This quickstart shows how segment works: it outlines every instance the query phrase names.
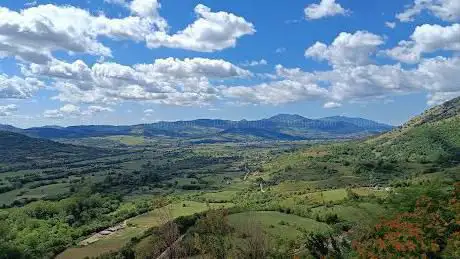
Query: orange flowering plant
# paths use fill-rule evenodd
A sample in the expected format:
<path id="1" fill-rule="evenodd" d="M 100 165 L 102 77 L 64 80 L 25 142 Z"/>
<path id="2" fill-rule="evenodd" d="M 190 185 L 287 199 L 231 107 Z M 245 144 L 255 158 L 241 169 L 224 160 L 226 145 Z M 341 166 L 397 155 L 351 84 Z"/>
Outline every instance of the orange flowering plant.
<path id="1" fill-rule="evenodd" d="M 383 220 L 378 224 L 374 226 L 370 232 L 358 239 L 352 242 L 352 246 L 360 258 L 417 258 L 424 257 L 431 258 L 443 255 L 456 256 L 460 248 L 460 206 L 458 201 L 460 200 L 460 183 L 456 183 L 450 201 L 437 201 L 427 197 L 420 197 L 413 212 L 402 213 L 391 219 L 387 220 Z"/>

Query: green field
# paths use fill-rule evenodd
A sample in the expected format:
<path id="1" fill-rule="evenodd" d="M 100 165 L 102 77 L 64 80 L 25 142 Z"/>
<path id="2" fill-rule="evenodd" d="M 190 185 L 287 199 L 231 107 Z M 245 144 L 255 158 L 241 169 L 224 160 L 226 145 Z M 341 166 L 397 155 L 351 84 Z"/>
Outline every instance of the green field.
<path id="1" fill-rule="evenodd" d="M 129 145 L 127 146 L 136 145 L 146 145 L 149 140 L 144 137 L 140 136 L 112 136 L 105 138 L 114 141 L 116 141 L 122 144 Z"/>
<path id="2" fill-rule="evenodd" d="M 348 197 L 347 193 L 345 189 L 335 189 L 337 190 L 332 190 L 316 192 L 311 193 L 307 194 L 307 198 L 317 203 L 326 202 L 333 202 L 342 200 Z"/>
<path id="3" fill-rule="evenodd" d="M 17 189 L 15 190 L 9 191 L 1 194 L 0 197 L 0 205 L 7 205 L 11 204 L 14 200 L 16 200 L 19 195 L 23 190 L 21 189 Z"/>
<path id="4" fill-rule="evenodd" d="M 130 223 L 141 228 L 148 228 L 159 225 L 165 223 L 160 220 L 166 215 L 161 215 L 166 213 L 169 218 L 172 219 L 182 216 L 190 215 L 201 212 L 209 210 L 209 209 L 226 208 L 233 206 L 233 204 L 229 203 L 209 203 L 209 208 L 206 203 L 203 203 L 191 201 L 184 201 L 169 205 L 160 209 L 156 210 L 150 212 L 133 218 L 127 221 Z"/>
<path id="5" fill-rule="evenodd" d="M 42 198 L 45 197 L 50 197 L 67 193 L 69 192 L 69 184 L 67 183 L 59 183 L 55 184 L 52 184 L 39 187 L 31 189 L 29 189 L 22 195 L 17 198 L 28 197 L 38 197 Z"/>
<path id="6" fill-rule="evenodd" d="M 271 236 L 275 238 L 286 238 L 290 240 L 295 240 L 301 237 L 305 232 L 326 232 L 332 230 L 327 224 L 315 221 L 315 220 L 294 215 L 277 212 L 267 211 L 256 211 L 254 212 L 246 212 L 230 215 L 229 220 L 232 225 L 237 228 L 247 226 L 248 224 L 259 223 L 262 225 L 264 230 Z"/>
<path id="7" fill-rule="evenodd" d="M 384 198 L 388 196 L 391 190 L 391 188 L 387 188 L 387 190 L 383 189 L 370 188 L 366 187 L 362 187 L 358 188 L 353 188 L 352 191 L 358 195 L 361 196 L 367 196 L 374 195 L 377 197 L 379 197 Z"/>
<path id="8" fill-rule="evenodd" d="M 0 205 L 9 205 L 16 200 L 27 199 L 35 199 L 39 200 L 39 199 L 56 197 L 57 195 L 61 195 L 65 194 L 69 192 L 69 183 L 57 183 L 55 184 L 51 184 L 42 186 L 35 188 L 28 188 L 28 186 L 24 186 L 23 188 L 14 190 L 0 194 Z"/>
<path id="9" fill-rule="evenodd" d="M 314 182 L 302 181 L 286 181 L 282 182 L 273 188 L 273 191 L 280 193 L 295 192 L 309 192 L 315 189 L 315 185 Z"/>
<path id="10" fill-rule="evenodd" d="M 230 202 L 236 198 L 237 198 L 237 195 L 238 191 L 223 191 L 219 192 L 209 192 L 202 195 L 200 196 L 203 197 L 206 201 L 213 202 Z"/>

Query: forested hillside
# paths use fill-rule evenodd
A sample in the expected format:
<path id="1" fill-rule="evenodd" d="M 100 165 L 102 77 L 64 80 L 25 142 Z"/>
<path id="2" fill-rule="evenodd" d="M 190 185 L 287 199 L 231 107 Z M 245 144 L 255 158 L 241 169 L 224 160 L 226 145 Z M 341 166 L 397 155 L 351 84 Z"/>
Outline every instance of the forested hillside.
<path id="1" fill-rule="evenodd" d="M 48 167 L 52 165 L 57 165 L 61 163 L 79 160 L 84 160 L 90 158 L 111 154 L 115 151 L 64 144 L 44 139 L 32 138 L 21 134 L 4 131 L 0 131 L 0 166 L 0 173 L 15 168 L 24 168 L 22 169 L 34 168 L 43 166 Z"/>

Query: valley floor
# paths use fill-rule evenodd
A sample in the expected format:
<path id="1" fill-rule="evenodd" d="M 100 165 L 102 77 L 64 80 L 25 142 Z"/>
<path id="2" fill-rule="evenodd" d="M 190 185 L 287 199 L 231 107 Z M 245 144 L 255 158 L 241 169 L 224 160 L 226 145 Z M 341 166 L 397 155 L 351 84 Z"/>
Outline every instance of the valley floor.
<path id="1" fill-rule="evenodd" d="M 385 253 L 389 256 L 406 256 L 405 252 L 393 250 L 402 245 L 388 238 L 395 234 L 411 237 L 412 233 L 425 238 L 426 226 L 416 219 L 434 217 L 439 219 L 439 237 L 423 239 L 415 247 L 403 248 L 416 254 L 456 255 L 456 232 L 446 232 L 444 225 L 456 230 L 457 200 L 449 200 L 456 195 L 455 183 L 460 181 L 459 151 L 460 135 L 452 131 L 459 119 L 453 118 L 430 124 L 398 130 L 368 140 L 330 143 L 300 142 L 230 143 L 222 144 L 193 144 L 141 142 L 137 139 L 110 137 L 110 142 L 117 141 L 128 147 L 111 147 L 110 151 L 91 148 L 95 140 L 81 140 L 86 146 L 80 146 L 81 153 L 72 154 L 72 159 L 63 159 L 68 153 L 54 153 L 64 147 L 57 143 L 50 144 L 57 162 L 46 166 L 47 162 L 28 154 L 29 160 L 19 160 L 4 167 L 0 177 L 0 251 L 14 258 L 19 255 L 25 258 L 155 258 L 159 256 L 190 257 L 205 255 L 212 258 L 259 258 L 277 258 L 296 255 L 301 257 L 342 256 L 371 258 L 373 254 Z M 417 232 L 405 233 L 399 226 L 414 228 Z M 430 211 L 418 206 L 428 200 Z M 31 141 L 20 136 L 20 141 Z"/>

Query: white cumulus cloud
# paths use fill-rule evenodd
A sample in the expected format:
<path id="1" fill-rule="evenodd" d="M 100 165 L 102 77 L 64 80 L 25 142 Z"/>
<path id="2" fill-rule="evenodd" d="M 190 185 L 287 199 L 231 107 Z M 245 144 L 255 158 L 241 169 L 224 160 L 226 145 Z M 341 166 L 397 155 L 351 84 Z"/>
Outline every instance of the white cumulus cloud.
<path id="1" fill-rule="evenodd" d="M 158 11 L 161 6 L 159 2 L 156 0 L 134 0 L 130 3 L 129 7 L 132 12 L 137 15 L 143 17 L 159 18 L 159 14 Z"/>
<path id="2" fill-rule="evenodd" d="M 42 82 L 34 78 L 23 78 L 16 76 L 10 77 L 5 74 L 0 74 L 0 99 L 26 99 L 32 97 L 38 90 L 40 88 L 44 86 Z"/>
<path id="3" fill-rule="evenodd" d="M 383 37 L 364 31 L 358 31 L 353 34 L 342 32 L 336 38 L 329 46 L 321 42 L 317 42 L 305 51 L 305 56 L 317 59 L 318 60 L 327 60 L 331 65 L 336 66 L 362 65 L 370 63 L 370 56 L 375 53 L 378 47 L 384 43 Z"/>
<path id="4" fill-rule="evenodd" d="M 306 51 L 306 56 L 328 61 L 332 65 L 332 69 L 323 71 L 306 72 L 298 68 L 286 68 L 280 65 L 276 66 L 276 74 L 271 77 L 266 77 L 268 82 L 252 85 L 228 87 L 221 91 L 225 97 L 238 100 L 235 102 L 259 104 L 272 104 L 276 105 L 285 103 L 312 100 L 321 100 L 325 102 L 324 108 L 335 108 L 343 103 L 374 99 L 384 99 L 394 95 L 400 95 L 412 93 L 429 93 L 428 104 L 434 104 L 446 99 L 448 95 L 455 97 L 460 90 L 460 56 L 445 57 L 439 56 L 431 58 L 421 58 L 419 63 L 415 66 L 407 67 L 397 64 L 388 64 L 382 65 L 372 61 L 372 56 L 378 51 L 378 47 L 383 44 L 383 40 L 380 36 L 365 32 L 357 32 L 353 34 L 340 33 L 330 46 L 323 43 L 317 43 Z M 447 39 L 443 44 L 450 44 Z M 432 49 L 438 48 L 434 43 Z"/>
<path id="5" fill-rule="evenodd" d="M 114 40 L 126 40 L 138 42 L 145 42 L 151 48 L 162 47 L 178 48 L 206 52 L 211 52 L 235 46 L 238 39 L 243 36 L 255 33 L 254 25 L 243 18 L 227 12 L 213 12 L 207 7 L 199 4 L 195 9 L 198 19 L 183 30 L 172 35 L 167 34 L 169 27 L 167 21 L 159 15 L 160 3 L 156 0 L 134 0 L 130 2 L 117 1 L 131 10 L 131 16 L 120 18 L 110 18 L 102 14 L 94 15 L 88 11 L 70 5 L 60 6 L 49 4 L 30 7 L 20 11 L 16 11 L 0 6 L 0 58 L 14 57 L 22 61 L 41 64 L 45 63 L 53 59 L 54 52 L 63 51 L 70 54 L 79 53 L 108 57 L 112 56 L 112 50 L 100 40 L 104 37 Z"/>
<path id="6" fill-rule="evenodd" d="M 280 79 L 265 83 L 249 86 L 237 86 L 229 87 L 223 90 L 223 95 L 230 98 L 237 99 L 237 102 L 244 103 L 253 103 L 272 104 L 277 105 L 305 100 L 324 99 L 328 94 L 328 90 L 320 87 L 315 81 L 315 77 L 314 74 L 306 73 L 301 73 L 300 69 L 292 70 L 287 70 L 278 64 L 277 69 L 277 74 Z"/>
<path id="7" fill-rule="evenodd" d="M 241 66 L 248 67 L 263 66 L 268 64 L 268 62 L 264 59 L 262 59 L 260 60 L 246 61 L 241 64 Z"/>
<path id="8" fill-rule="evenodd" d="M 59 118 L 63 118 L 66 116 L 75 116 L 80 115 L 80 107 L 76 106 L 72 104 L 67 104 L 58 109 L 50 110 L 45 110 L 43 114 L 44 117 L 47 118 L 53 118 L 57 119 Z"/>
<path id="9" fill-rule="evenodd" d="M 385 22 L 385 26 L 391 29 L 397 28 L 396 27 L 396 23 L 394 22 Z"/>
<path id="10" fill-rule="evenodd" d="M 179 105 L 200 105 L 216 98 L 219 90 L 212 84 L 210 80 L 224 80 L 232 78 L 246 78 L 252 76 L 252 73 L 233 64 L 223 60 L 199 58 L 183 59 L 168 58 L 166 59 L 157 59 L 153 64 L 140 64 L 129 66 L 111 62 L 107 63 L 97 63 L 90 67 L 82 61 L 78 60 L 72 63 L 67 63 L 63 61 L 54 60 L 46 64 L 31 64 L 23 69 L 23 73 L 29 76 L 51 80 L 59 93 L 55 98 L 64 102 L 75 103 L 90 103 L 94 104 L 101 103 L 111 104 L 127 100 L 154 101 L 160 103 Z"/>
<path id="11" fill-rule="evenodd" d="M 87 53 L 93 55 L 111 56 L 111 49 L 99 41 L 99 37 L 104 36 L 114 39 L 144 40 L 145 36 L 159 29 L 164 29 L 157 26 L 165 24 L 162 18 L 147 18 L 132 16 L 119 19 L 106 17 L 102 15 L 94 16 L 85 10 L 71 6 L 59 6 L 48 4 L 28 8 L 18 12 L 0 7 L 0 50 L 0 56 L 14 56 L 22 60 L 37 63 L 44 63 L 50 60 L 53 52 L 61 50 L 71 53 Z"/>
<path id="12" fill-rule="evenodd" d="M 310 20 L 319 19 L 326 17 L 334 16 L 339 15 L 345 15 L 349 13 L 350 13 L 350 11 L 345 9 L 338 3 L 337 4 L 335 0 L 321 0 L 319 4 L 312 4 L 306 7 L 304 11 L 306 19 Z"/>
<path id="13" fill-rule="evenodd" d="M 195 12 L 197 16 L 197 20 L 188 26 L 183 30 L 171 35 L 163 31 L 157 32 L 147 36 L 147 43 L 149 47 L 154 48 L 162 47 L 177 48 L 203 52 L 211 52 L 225 49 L 236 45 L 237 39 L 246 35 L 251 35 L 255 33 L 254 25 L 243 18 L 227 12 L 212 12 L 209 7 L 200 4 L 195 7 Z"/>
<path id="14" fill-rule="evenodd" d="M 460 96 L 460 91 L 455 91 L 457 92 L 441 92 L 433 93 L 428 95 L 428 105 L 432 106 L 437 105 L 439 105 L 443 103 L 459 96 Z"/>
<path id="15" fill-rule="evenodd" d="M 409 7 L 401 13 L 397 14 L 397 18 L 402 22 L 409 22 L 414 20 L 414 17 L 420 14 L 425 10 L 442 20 L 452 22 L 456 21 L 460 21 L 460 1 L 456 0 L 415 0 L 413 5 Z"/>
<path id="16" fill-rule="evenodd" d="M 323 107 L 327 109 L 333 109 L 341 107 L 342 105 L 341 103 L 333 102 L 328 102 L 324 104 Z"/>
<path id="17" fill-rule="evenodd" d="M 58 109 L 50 110 L 45 110 L 43 114 L 44 118 L 50 118 L 59 119 L 69 117 L 74 117 L 72 118 L 83 116 L 92 116 L 97 113 L 108 112 L 113 112 L 113 109 L 109 107 L 98 106 L 96 105 L 88 106 L 87 108 L 83 110 L 78 106 L 71 104 L 65 104 L 65 105 Z"/>
<path id="18" fill-rule="evenodd" d="M 397 60 L 407 63 L 415 63 L 420 61 L 420 59 L 424 53 L 431 53 L 439 50 L 452 51 L 460 51 L 460 24 L 454 24 L 447 26 L 425 24 L 420 26 L 417 26 L 410 38 L 412 39 L 408 41 L 401 41 L 396 48 L 385 51 L 387 55 Z"/>

